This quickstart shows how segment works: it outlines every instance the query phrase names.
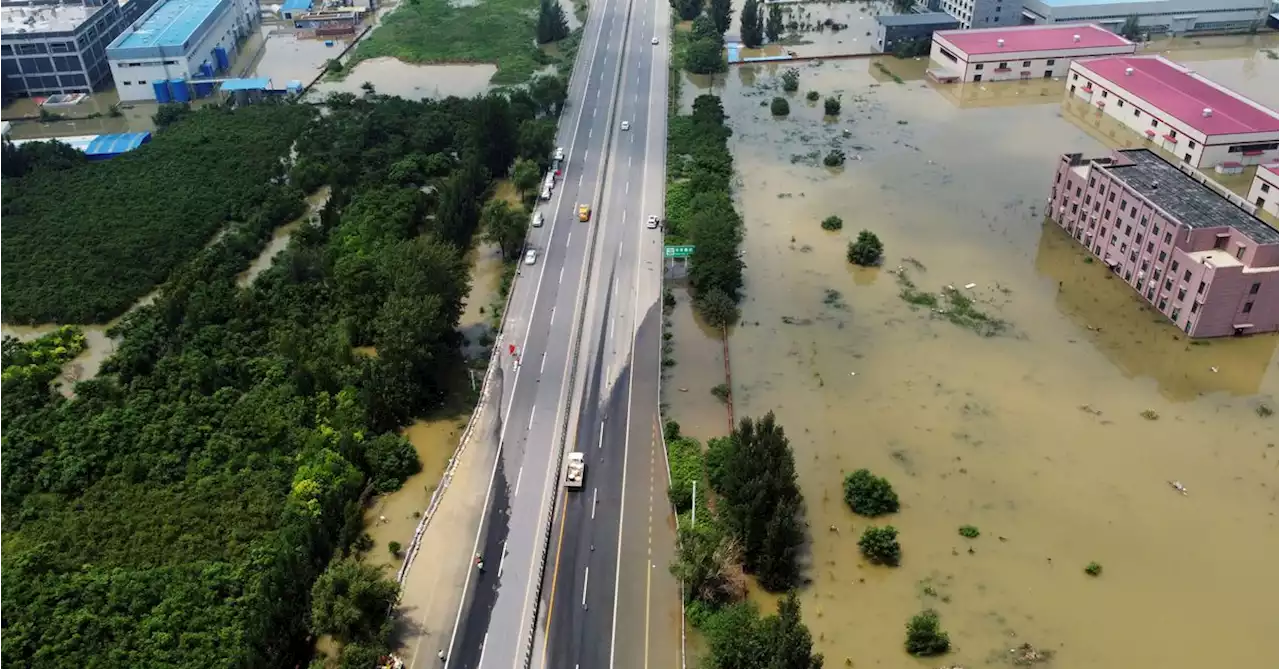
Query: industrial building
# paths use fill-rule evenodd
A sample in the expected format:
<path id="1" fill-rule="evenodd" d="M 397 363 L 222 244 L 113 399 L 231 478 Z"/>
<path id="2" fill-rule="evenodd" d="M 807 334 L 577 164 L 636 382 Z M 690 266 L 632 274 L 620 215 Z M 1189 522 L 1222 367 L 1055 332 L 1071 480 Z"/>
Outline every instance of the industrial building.
<path id="1" fill-rule="evenodd" d="M 153 0 L 88 0 L 82 4 L 45 0 L 12 0 L 0 5 L 0 66 L 4 78 L 0 84 L 6 97 L 79 93 L 88 93 L 103 87 L 108 83 L 110 75 L 106 52 L 107 47 L 128 23 L 149 8 Z"/>
<path id="2" fill-rule="evenodd" d="M 150 141 L 151 137 L 151 132 L 131 133 L 39 138 L 24 140 L 13 140 L 12 145 L 17 146 L 31 142 L 44 142 L 53 141 L 68 145 L 86 154 L 90 161 L 105 160 L 133 150 Z"/>
<path id="3" fill-rule="evenodd" d="M 912 14 L 877 16 L 876 49 L 882 53 L 893 53 L 900 49 L 922 42 L 927 46 L 934 32 L 940 30 L 952 30 L 960 27 L 960 22 L 953 16 L 945 12 L 928 12 Z"/>
<path id="4" fill-rule="evenodd" d="M 1142 34 L 1171 34 L 1245 32 L 1263 27 L 1271 10 L 1272 0 L 1025 0 L 1020 11 L 1023 24 L 1045 24 L 1087 22 L 1096 23 L 1110 30 L 1119 31 L 1129 17 L 1135 17 Z"/>
<path id="5" fill-rule="evenodd" d="M 1260 210 L 1267 212 L 1274 217 L 1280 217 L 1280 199 L 1278 195 L 1280 191 L 1280 163 L 1273 162 L 1263 165 L 1258 165 L 1247 198 L 1251 202 Z"/>
<path id="6" fill-rule="evenodd" d="M 1022 18 L 1019 12 L 1021 8 L 1021 0 L 1011 0 L 1007 3 L 1003 0 L 917 0 L 915 4 L 916 11 L 927 12 L 943 11 L 955 17 L 962 29 L 1015 26 L 1020 25 Z"/>
<path id="7" fill-rule="evenodd" d="M 1110 116 L 1192 167 L 1201 168 L 1215 167 L 1222 172 L 1240 172 L 1245 167 L 1274 161 L 1280 154 L 1280 114 L 1160 56 L 1128 56 L 1079 60 L 1071 64 L 1067 85 L 1069 93 L 1096 106 L 1099 112 Z"/>
<path id="8" fill-rule="evenodd" d="M 212 92 L 215 76 L 227 71 L 237 52 L 240 40 L 255 30 L 261 15 L 257 0 L 161 0 L 127 28 L 107 47 L 109 65 L 122 101 L 185 101 Z"/>
<path id="9" fill-rule="evenodd" d="M 931 62 L 927 74 L 936 81 L 945 83 L 1059 78 L 1067 74 L 1071 61 L 1078 58 L 1135 53 L 1138 45 L 1096 25 L 1081 24 L 1064 26 L 1034 26 L 986 29 L 938 31 L 933 34 L 930 56 Z"/>
<path id="10" fill-rule="evenodd" d="M 1128 149 L 1101 158 L 1083 159 L 1079 153 L 1061 156 L 1048 200 L 1050 217 L 1188 336 L 1197 338 L 1275 332 L 1280 305 L 1278 254 L 1280 233 L 1244 208 L 1251 206 L 1189 168 L 1175 166 L 1147 149 Z"/>

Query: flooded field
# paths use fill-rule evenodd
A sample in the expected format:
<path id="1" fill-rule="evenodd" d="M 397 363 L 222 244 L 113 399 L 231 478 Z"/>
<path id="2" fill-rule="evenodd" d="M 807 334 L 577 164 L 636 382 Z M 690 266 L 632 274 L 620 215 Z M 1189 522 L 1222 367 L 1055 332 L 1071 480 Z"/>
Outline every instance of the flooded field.
<path id="1" fill-rule="evenodd" d="M 867 60 L 804 67 L 790 117 L 774 118 L 765 105 L 780 89 L 781 66 L 737 67 L 718 79 L 686 78 L 683 103 L 710 87 L 722 95 L 732 128 L 740 210 L 745 218 L 746 300 L 730 341 L 735 411 L 742 417 L 774 410 L 792 440 L 812 531 L 804 615 L 829 666 L 925 667 L 902 652 L 903 624 L 923 607 L 937 608 L 954 645 L 946 664 L 1007 665 L 1010 649 L 1025 641 L 1059 656 L 1053 667 L 1274 667 L 1277 587 L 1276 448 L 1277 337 L 1189 342 L 1042 216 L 1054 164 L 1061 152 L 1106 153 L 1101 139 L 1072 121 L 1059 82 L 1041 94 L 1041 82 L 969 90 L 937 89 L 910 76 L 919 63 L 885 60 L 901 85 Z M 677 289 L 678 305 L 670 317 L 675 347 L 663 397 L 669 416 L 700 439 L 725 433 L 725 408 L 708 391 L 723 378 L 721 343 L 692 316 L 687 296 Z M 842 474 L 864 466 L 890 479 L 903 501 L 903 511 L 885 520 L 901 532 L 904 564 L 896 569 L 869 566 L 859 556 L 856 539 L 868 522 L 850 513 L 842 500 Z M 987 338 L 903 302 L 895 270 L 901 265 L 922 291 L 953 285 L 970 294 L 979 309 L 1010 324 L 1006 334 Z M 1210 65 L 1241 76 L 1232 86 L 1270 86 L 1275 100 L 1276 63 L 1248 45 Z M 852 268 L 844 259 L 844 246 L 864 228 L 878 233 L 887 250 L 883 269 Z M 843 96 L 843 114 L 833 120 L 803 98 L 808 90 Z M 819 157 L 836 146 L 849 156 L 844 168 L 822 168 Z M 825 232 L 818 223 L 832 213 L 844 219 L 842 232 Z M 966 523 L 980 528 L 981 537 L 965 540 L 956 530 Z M 1105 567 L 1098 579 L 1082 573 L 1091 560 Z M 1171 489 L 1170 480 L 1186 485 L 1188 496 Z"/>
<path id="2" fill-rule="evenodd" d="M 406 63 L 394 58 L 384 57 L 365 60 L 358 63 L 349 75 L 340 81 L 322 81 L 313 90 L 314 95 L 325 96 L 333 92 L 344 92 L 359 95 L 363 92 L 361 87 L 367 82 L 373 85 L 377 93 L 417 100 L 452 96 L 471 97 L 488 91 L 490 78 L 497 72 L 497 66 L 488 64 L 444 65 L 418 65 Z"/>
<path id="3" fill-rule="evenodd" d="M 785 30 L 780 43 L 800 56 L 822 56 L 872 53 L 877 51 L 875 44 L 876 16 L 894 14 L 891 3 L 878 0 L 859 0 L 844 2 L 789 1 L 777 2 L 782 11 Z M 734 16 L 730 38 L 736 41 L 744 0 L 734 0 Z M 759 50 L 745 50 L 742 56 L 779 55 L 775 47 Z"/>
<path id="4" fill-rule="evenodd" d="M 270 78 L 276 87 L 283 88 L 290 80 L 299 80 L 305 86 L 321 72 L 328 60 L 338 57 L 355 35 L 320 38 L 302 36 L 290 26 L 282 22 L 264 24 L 260 31 L 265 41 L 259 57 L 253 68 L 253 76 Z"/>

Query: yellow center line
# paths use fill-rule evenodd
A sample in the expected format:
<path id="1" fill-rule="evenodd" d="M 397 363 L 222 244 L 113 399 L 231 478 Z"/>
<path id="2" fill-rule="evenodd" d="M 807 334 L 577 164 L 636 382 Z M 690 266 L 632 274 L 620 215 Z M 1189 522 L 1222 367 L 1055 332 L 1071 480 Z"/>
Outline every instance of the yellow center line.
<path id="1" fill-rule="evenodd" d="M 546 667 L 550 644 L 550 635 L 553 619 L 553 614 L 556 590 L 558 578 L 562 543 L 564 534 L 567 503 L 567 498 L 561 507 L 560 522 L 560 531 L 557 538 L 556 553 L 553 569 L 553 576 L 550 591 L 547 614 L 547 624 L 544 636 L 544 651 L 542 659 L 542 666 Z"/>

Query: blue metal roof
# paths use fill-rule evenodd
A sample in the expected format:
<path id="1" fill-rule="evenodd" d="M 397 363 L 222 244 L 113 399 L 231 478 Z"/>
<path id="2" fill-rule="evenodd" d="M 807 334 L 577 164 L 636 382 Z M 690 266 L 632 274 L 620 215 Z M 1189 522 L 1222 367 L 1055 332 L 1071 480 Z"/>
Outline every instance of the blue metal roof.
<path id="1" fill-rule="evenodd" d="M 270 88 L 270 78 L 241 78 L 239 79 L 228 79 L 223 82 L 220 89 L 225 92 L 235 91 L 262 90 Z"/>
<path id="2" fill-rule="evenodd" d="M 197 31 L 219 8 L 226 0 L 161 0 L 160 4 L 152 8 L 142 20 L 136 23 L 111 45 L 113 49 L 135 49 L 159 47 L 183 47 Z"/>
<path id="3" fill-rule="evenodd" d="M 83 150 L 89 157 L 115 155 L 133 150 L 150 140 L 151 132 L 140 132 L 138 133 L 108 134 L 95 136 Z"/>
<path id="4" fill-rule="evenodd" d="M 312 0 L 285 0 L 281 7 L 281 11 L 310 11 L 313 5 Z"/>

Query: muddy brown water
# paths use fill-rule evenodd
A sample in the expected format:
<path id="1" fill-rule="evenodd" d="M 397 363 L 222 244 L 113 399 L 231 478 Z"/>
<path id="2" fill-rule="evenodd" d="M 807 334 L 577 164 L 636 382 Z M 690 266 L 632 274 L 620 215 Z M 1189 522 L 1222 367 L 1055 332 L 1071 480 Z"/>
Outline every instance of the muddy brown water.
<path id="1" fill-rule="evenodd" d="M 902 652 L 903 624 L 923 607 L 937 608 L 955 646 L 946 663 L 1005 664 L 1009 649 L 1024 641 L 1058 654 L 1057 666 L 1135 667 L 1276 666 L 1276 420 L 1258 415 L 1260 406 L 1276 409 L 1277 337 L 1272 335 L 1191 343 L 1042 217 L 1054 163 L 1063 151 L 1102 155 L 1107 147 L 1067 117 L 1061 90 L 1029 104 L 1022 97 L 1041 83 L 987 88 L 1008 102 L 962 106 L 955 94 L 914 80 L 886 84 L 866 60 L 802 67 L 801 87 L 788 118 L 772 118 L 763 104 L 779 91 L 779 67 L 738 68 L 713 82 L 731 120 L 739 205 L 745 220 L 746 300 L 730 339 L 735 407 L 740 417 L 775 411 L 791 438 L 812 531 L 807 573 L 814 581 L 802 591 L 805 618 L 830 666 L 925 667 Z M 667 371 L 663 402 L 688 433 L 703 439 L 725 433 L 725 409 L 708 391 L 724 377 L 719 342 L 690 313 L 687 296 L 677 289 L 678 305 L 671 317 L 677 365 Z M 841 475 L 862 466 L 891 479 L 903 502 L 902 512 L 879 521 L 899 528 L 905 561 L 898 569 L 874 567 L 860 559 L 856 539 L 869 522 L 850 513 L 842 502 Z M 984 311 L 1011 323 L 1010 335 L 986 338 L 906 305 L 890 270 L 902 264 L 922 290 L 965 285 Z M 862 229 L 875 230 L 887 247 L 885 268 L 851 268 L 844 259 L 844 245 Z M 1276 63 L 1245 45 L 1236 57 L 1256 62 L 1252 70 L 1216 52 L 1214 61 L 1246 83 L 1275 87 Z M 844 96 L 842 117 L 828 120 L 801 96 L 810 89 Z M 850 156 L 844 169 L 826 169 L 812 161 L 835 144 Z M 817 223 L 831 213 L 845 219 L 842 232 L 825 232 Z M 684 104 L 706 88 L 706 80 L 685 79 Z M 982 536 L 969 541 L 956 533 L 963 524 L 977 525 Z M 1104 566 L 1096 580 L 1081 572 L 1091 560 Z M 1170 480 L 1182 481 L 1190 495 L 1174 492 Z"/>

